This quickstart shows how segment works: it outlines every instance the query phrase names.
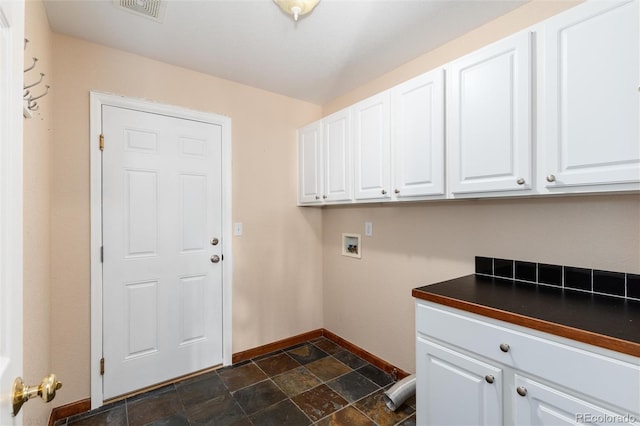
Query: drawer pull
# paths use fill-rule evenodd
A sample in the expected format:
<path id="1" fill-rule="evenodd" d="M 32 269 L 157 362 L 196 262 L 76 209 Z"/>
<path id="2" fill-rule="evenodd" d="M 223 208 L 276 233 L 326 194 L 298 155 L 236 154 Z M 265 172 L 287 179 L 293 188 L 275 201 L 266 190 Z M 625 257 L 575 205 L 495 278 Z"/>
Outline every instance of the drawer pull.
<path id="1" fill-rule="evenodd" d="M 527 395 L 527 389 L 525 387 L 519 386 L 521 387 L 517 387 L 516 390 L 519 395 L 524 397 L 525 396 Z"/>
<path id="2" fill-rule="evenodd" d="M 493 384 L 495 379 L 494 376 L 490 375 L 486 375 L 485 378 L 486 382 L 490 384 Z"/>
<path id="3" fill-rule="evenodd" d="M 501 351 L 506 353 L 509 352 L 510 348 L 509 344 L 503 343 L 501 344 L 500 345 L 500 349 Z"/>

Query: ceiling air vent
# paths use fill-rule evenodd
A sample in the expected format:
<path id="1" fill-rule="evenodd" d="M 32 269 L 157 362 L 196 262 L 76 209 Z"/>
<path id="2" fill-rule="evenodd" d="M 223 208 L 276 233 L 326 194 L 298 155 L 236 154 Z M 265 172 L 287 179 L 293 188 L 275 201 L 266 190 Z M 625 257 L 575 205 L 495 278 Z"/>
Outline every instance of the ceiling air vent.
<path id="1" fill-rule="evenodd" d="M 118 6 L 136 14 L 154 20 L 161 23 L 164 16 L 165 5 L 164 1 L 158 0 L 114 0 L 114 3 Z"/>

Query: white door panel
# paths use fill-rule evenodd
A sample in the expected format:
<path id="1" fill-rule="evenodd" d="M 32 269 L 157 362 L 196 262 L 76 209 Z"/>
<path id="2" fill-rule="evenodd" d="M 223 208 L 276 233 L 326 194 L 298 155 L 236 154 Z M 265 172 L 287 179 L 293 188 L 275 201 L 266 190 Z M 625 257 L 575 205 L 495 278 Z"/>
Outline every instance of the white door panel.
<path id="1" fill-rule="evenodd" d="M 103 131 L 105 142 L 103 157 L 103 233 L 104 255 L 103 278 L 103 331 L 105 364 L 104 395 L 107 399 L 206 368 L 220 364 L 222 360 L 222 263 L 211 263 L 210 256 L 222 254 L 222 244 L 210 245 L 211 238 L 221 238 L 221 126 L 104 105 L 103 110 Z"/>

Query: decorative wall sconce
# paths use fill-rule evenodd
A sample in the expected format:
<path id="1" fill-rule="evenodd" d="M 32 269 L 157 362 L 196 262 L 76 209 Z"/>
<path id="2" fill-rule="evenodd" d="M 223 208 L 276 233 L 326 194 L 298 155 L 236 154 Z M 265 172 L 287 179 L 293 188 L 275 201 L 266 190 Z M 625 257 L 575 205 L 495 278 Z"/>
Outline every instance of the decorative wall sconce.
<path id="1" fill-rule="evenodd" d="M 51 86 L 45 84 L 45 91 L 37 96 L 33 96 L 32 89 L 42 83 L 45 77 L 45 73 L 40 73 L 39 79 L 31 84 L 27 84 L 27 79 L 26 77 L 30 71 L 34 70 L 39 58 L 33 57 L 33 64 L 24 70 L 25 78 L 23 97 L 24 104 L 23 109 L 23 116 L 26 118 L 31 118 L 31 113 L 38 110 L 39 106 L 37 100 L 47 95 Z M 29 41 L 28 39 L 24 39 L 24 45 L 25 51 Z"/>
<path id="2" fill-rule="evenodd" d="M 300 16 L 304 15 L 312 11 L 319 2 L 319 0 L 274 0 L 275 3 L 286 13 L 293 16 L 294 20 L 297 21 Z"/>

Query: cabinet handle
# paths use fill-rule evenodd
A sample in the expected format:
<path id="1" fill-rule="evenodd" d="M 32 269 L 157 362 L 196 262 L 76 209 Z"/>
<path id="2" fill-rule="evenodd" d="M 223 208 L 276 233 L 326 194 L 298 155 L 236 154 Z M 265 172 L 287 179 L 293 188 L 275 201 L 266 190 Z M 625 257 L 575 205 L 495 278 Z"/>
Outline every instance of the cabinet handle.
<path id="1" fill-rule="evenodd" d="M 521 387 L 517 387 L 516 390 L 518 394 L 518 395 L 523 396 L 523 397 L 527 395 L 527 389 L 525 387 L 519 386 Z"/>
<path id="2" fill-rule="evenodd" d="M 386 195 L 387 193 L 388 192 L 384 189 L 382 189 L 381 193 L 382 195 Z"/>
<path id="3" fill-rule="evenodd" d="M 495 379 L 494 376 L 490 375 L 486 375 L 485 378 L 486 382 L 490 384 L 493 384 Z"/>
<path id="4" fill-rule="evenodd" d="M 394 192 L 395 194 L 399 194 L 400 192 L 400 190 L 399 189 L 395 189 Z"/>
<path id="5" fill-rule="evenodd" d="M 551 174 L 546 177 L 547 182 L 555 182 L 556 178 L 553 174 Z"/>
<path id="6" fill-rule="evenodd" d="M 509 344 L 503 343 L 499 345 L 501 351 L 506 353 L 509 352 L 510 348 Z"/>
<path id="7" fill-rule="evenodd" d="M 523 178 L 518 178 L 517 180 L 517 184 L 520 185 L 524 185 L 525 183 L 525 179 Z"/>

